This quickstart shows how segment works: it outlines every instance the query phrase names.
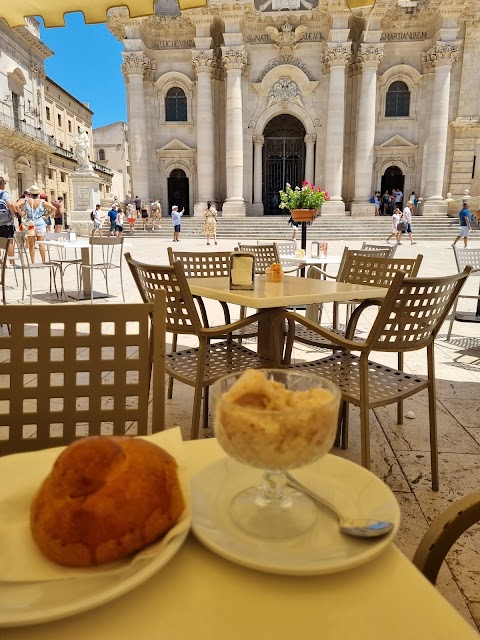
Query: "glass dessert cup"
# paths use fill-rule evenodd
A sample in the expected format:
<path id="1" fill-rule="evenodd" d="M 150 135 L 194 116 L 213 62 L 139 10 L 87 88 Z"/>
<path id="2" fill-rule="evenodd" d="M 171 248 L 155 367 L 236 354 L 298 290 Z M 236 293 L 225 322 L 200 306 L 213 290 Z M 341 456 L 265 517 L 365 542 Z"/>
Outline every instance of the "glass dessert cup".
<path id="1" fill-rule="evenodd" d="M 235 524 L 247 533 L 264 538 L 286 538 L 302 534 L 314 525 L 318 515 L 317 506 L 310 498 L 286 485 L 285 471 L 312 463 L 326 454 L 333 444 L 337 427 L 340 399 L 340 392 L 337 386 L 322 377 L 306 372 L 275 369 L 264 369 L 232 374 L 220 379 L 210 388 L 214 405 L 214 427 L 217 440 L 228 455 L 243 463 L 264 470 L 262 485 L 245 489 L 233 498 L 230 508 L 230 514 Z"/>

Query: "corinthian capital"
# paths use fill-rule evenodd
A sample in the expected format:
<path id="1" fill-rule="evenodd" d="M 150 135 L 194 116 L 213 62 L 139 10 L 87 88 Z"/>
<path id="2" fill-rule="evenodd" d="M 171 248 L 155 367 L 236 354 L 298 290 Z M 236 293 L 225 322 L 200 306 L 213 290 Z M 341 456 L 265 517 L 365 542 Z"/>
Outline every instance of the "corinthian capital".
<path id="1" fill-rule="evenodd" d="M 377 68 L 382 59 L 383 55 L 384 44 L 361 44 L 360 49 L 357 55 L 357 62 L 363 67 L 373 67 Z"/>
<path id="2" fill-rule="evenodd" d="M 263 147 L 265 139 L 264 140 L 264 136 L 260 135 L 261 136 L 254 136 L 253 138 L 253 142 L 255 147 Z"/>
<path id="3" fill-rule="evenodd" d="M 143 77 L 144 73 L 150 68 L 150 59 L 141 52 L 137 52 L 133 53 L 124 53 L 123 56 L 122 72 L 125 78 L 131 75 L 140 75 Z"/>
<path id="4" fill-rule="evenodd" d="M 213 50 L 209 49 L 210 50 L 192 50 L 192 63 L 197 74 L 201 72 L 206 72 L 211 73 L 212 69 L 216 67 L 215 62 L 214 54 Z"/>
<path id="5" fill-rule="evenodd" d="M 226 70 L 237 69 L 243 70 L 246 65 L 248 61 L 247 53 L 243 47 L 222 47 L 222 62 Z"/>
<path id="6" fill-rule="evenodd" d="M 306 146 L 311 146 L 315 144 L 317 135 L 307 134 L 306 136 L 305 134 L 304 141 Z"/>
<path id="7" fill-rule="evenodd" d="M 439 66 L 452 66 L 458 58 L 459 46 L 457 43 L 449 43 L 437 42 L 433 48 L 422 54 L 422 62 L 426 69 Z"/>
<path id="8" fill-rule="evenodd" d="M 351 48 L 352 44 L 349 42 L 345 43 L 327 43 L 327 48 L 325 54 L 325 64 L 329 67 L 345 66 L 349 61 L 351 53 Z"/>

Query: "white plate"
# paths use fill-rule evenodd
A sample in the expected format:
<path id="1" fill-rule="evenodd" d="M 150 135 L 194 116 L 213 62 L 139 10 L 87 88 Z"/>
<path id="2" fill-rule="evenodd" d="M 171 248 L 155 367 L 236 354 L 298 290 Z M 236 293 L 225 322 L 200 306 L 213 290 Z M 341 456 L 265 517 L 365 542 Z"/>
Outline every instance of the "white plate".
<path id="1" fill-rule="evenodd" d="M 144 582 L 166 564 L 180 548 L 188 534 L 188 528 L 180 534 L 172 539 L 169 543 L 156 557 L 148 558 L 119 573 L 117 569 L 111 572 L 90 578 L 72 579 L 57 581 L 12 583 L 0 582 L 0 628 L 5 627 L 25 626 L 64 618 L 97 607 L 122 595 Z"/>
<path id="2" fill-rule="evenodd" d="M 343 513 L 353 517 L 370 517 L 394 522 L 394 529 L 384 537 L 366 540 L 353 538 L 340 533 L 336 517 L 319 507 L 317 521 L 313 528 L 299 536 L 282 540 L 257 538 L 247 534 L 236 526 L 229 515 L 229 505 L 233 497 L 243 489 L 261 482 L 262 471 L 241 464 L 230 458 L 223 458 L 204 469 L 192 479 L 191 492 L 193 520 L 192 528 L 198 539 L 214 552 L 227 559 L 250 568 L 272 573 L 292 575 L 317 575 L 338 572 L 358 566 L 373 559 L 391 543 L 398 530 L 400 522 L 400 510 L 394 495 L 382 481 L 361 466 L 331 455 L 327 456 L 315 464 L 293 471 L 292 475 L 342 509 Z"/>
<path id="3" fill-rule="evenodd" d="M 164 538 L 140 551 L 135 555 L 107 565 L 85 569 L 73 569 L 56 565 L 42 556 L 33 542 L 29 530 L 29 507 L 40 483 L 47 474 L 62 448 L 50 449 L 34 452 L 0 457 L 0 516 L 3 520 L 0 524 L 0 628 L 22 626 L 55 620 L 83 612 L 115 599 L 144 582 L 165 565 L 181 547 L 188 534 L 191 523 L 191 514 L 188 476 L 183 460 L 183 447 L 179 430 L 170 429 L 145 438 L 165 448 L 174 456 L 179 464 L 179 477 L 186 504 L 185 510 L 178 522 Z"/>

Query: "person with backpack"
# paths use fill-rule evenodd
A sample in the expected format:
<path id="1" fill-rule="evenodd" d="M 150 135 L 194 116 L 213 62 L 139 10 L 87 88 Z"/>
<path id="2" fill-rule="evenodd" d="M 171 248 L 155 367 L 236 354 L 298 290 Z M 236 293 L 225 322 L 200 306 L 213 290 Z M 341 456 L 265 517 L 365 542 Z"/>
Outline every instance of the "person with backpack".
<path id="1" fill-rule="evenodd" d="M 161 228 L 160 222 L 161 214 L 161 206 L 159 201 L 158 198 L 156 200 L 152 202 L 150 207 L 152 218 L 152 231 L 156 230 L 154 229 L 157 224 L 159 229 Z"/>
<path id="2" fill-rule="evenodd" d="M 397 245 L 401 245 L 401 240 L 402 234 L 407 233 L 412 245 L 416 244 L 413 239 L 413 235 L 412 231 L 411 222 L 412 216 L 410 207 L 413 206 L 413 201 L 409 200 L 401 215 L 399 223 L 397 226 L 398 233 L 397 234 Z"/>
<path id="3" fill-rule="evenodd" d="M 92 238 L 94 236 L 96 231 L 98 231 L 99 236 L 102 237 L 102 227 L 103 221 L 101 209 L 101 205 L 97 203 L 95 210 L 91 212 L 91 219 L 93 223 L 93 228 L 91 234 Z"/>
<path id="4" fill-rule="evenodd" d="M 110 236 L 115 236 L 116 228 L 116 224 L 117 214 L 118 212 L 116 207 L 113 206 L 107 214 L 108 217 L 110 221 Z"/>
<path id="5" fill-rule="evenodd" d="M 10 195 L 5 189 L 6 183 L 4 178 L 0 176 L 0 237 L 9 239 L 13 239 L 15 230 L 14 221 L 16 210 Z M 7 266 L 15 267 L 13 256 L 14 256 L 14 247 L 13 242 L 9 245 L 8 254 L 10 256 L 10 260 Z"/>

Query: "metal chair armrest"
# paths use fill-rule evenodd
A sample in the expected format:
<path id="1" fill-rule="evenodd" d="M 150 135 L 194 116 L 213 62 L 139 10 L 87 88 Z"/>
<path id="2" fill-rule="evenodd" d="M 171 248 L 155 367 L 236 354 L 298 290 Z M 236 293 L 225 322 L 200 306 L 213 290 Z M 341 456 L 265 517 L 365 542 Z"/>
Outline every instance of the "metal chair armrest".
<path id="1" fill-rule="evenodd" d="M 435 584 L 440 568 L 449 550 L 461 535 L 473 525 L 480 521 L 480 492 L 476 492 L 457 501 L 444 510 L 432 523 L 422 539 L 413 558 L 413 563 L 425 576 L 431 583 Z"/>
<path id="2" fill-rule="evenodd" d="M 323 276 L 325 277 L 336 281 L 337 279 L 337 275 L 332 275 L 328 273 L 323 269 L 315 265 L 309 265 L 309 271 L 311 270 L 315 271 L 319 273 Z"/>
<path id="3" fill-rule="evenodd" d="M 268 312 L 260 312 L 255 314 L 228 324 L 209 328 L 205 328 L 201 330 L 201 335 L 209 338 L 224 336 L 225 334 L 229 334 L 243 327 L 254 323 L 263 317 Z"/>

